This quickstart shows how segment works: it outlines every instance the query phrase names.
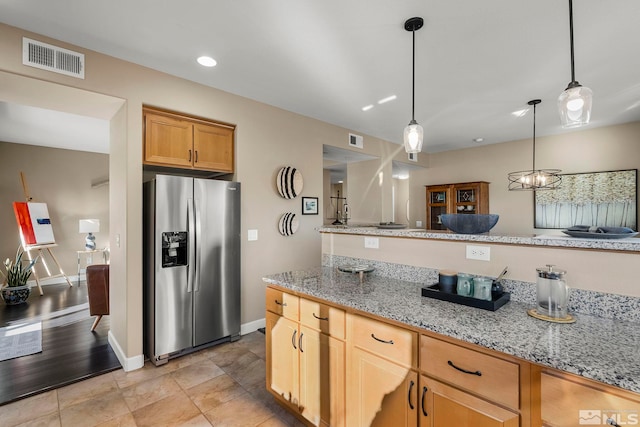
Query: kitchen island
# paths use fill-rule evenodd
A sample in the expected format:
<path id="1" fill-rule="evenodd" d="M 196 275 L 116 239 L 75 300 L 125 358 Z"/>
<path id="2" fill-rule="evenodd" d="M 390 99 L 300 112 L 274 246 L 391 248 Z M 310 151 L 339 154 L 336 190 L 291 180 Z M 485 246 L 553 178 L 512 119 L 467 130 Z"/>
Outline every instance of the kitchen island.
<path id="1" fill-rule="evenodd" d="M 603 240 L 548 236 L 465 235 L 421 230 L 392 230 L 366 226 L 327 226 L 318 228 L 322 242 L 322 258 L 319 267 L 267 276 L 267 389 L 283 404 L 309 425 L 508 426 L 578 426 L 597 418 L 602 426 L 610 419 L 622 426 L 640 423 L 640 293 L 637 270 L 640 239 Z M 494 312 L 424 297 L 420 288 L 437 283 L 438 271 L 444 269 L 494 277 L 507 265 L 509 272 L 503 282 L 511 301 Z M 550 323 L 530 317 L 527 310 L 536 306 L 536 268 L 551 264 L 566 270 L 570 288 L 569 311 L 577 321 L 572 324 Z M 370 271 L 362 276 L 339 271 L 338 266 L 366 265 Z M 469 252 L 483 252 L 487 260 L 470 259 Z"/>
<path id="2" fill-rule="evenodd" d="M 605 383 L 640 393 L 640 323 L 620 321 L 593 316 L 576 314 L 577 321 L 572 324 L 560 324 L 541 321 L 528 315 L 526 310 L 533 307 L 513 300 L 494 312 L 437 300 L 421 296 L 421 289 L 425 284 L 372 275 L 367 276 L 361 285 L 357 275 L 342 272 L 330 267 L 319 267 L 313 269 L 276 274 L 265 277 L 264 281 L 304 296 L 308 296 L 416 328 L 433 332 L 521 358 L 525 360 L 576 374 Z"/>

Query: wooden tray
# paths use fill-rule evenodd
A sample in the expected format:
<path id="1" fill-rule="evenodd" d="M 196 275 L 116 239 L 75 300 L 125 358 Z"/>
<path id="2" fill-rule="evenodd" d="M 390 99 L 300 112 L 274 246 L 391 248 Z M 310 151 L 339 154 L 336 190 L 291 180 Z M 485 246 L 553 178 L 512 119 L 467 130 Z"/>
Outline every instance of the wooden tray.
<path id="1" fill-rule="evenodd" d="M 506 291 L 499 297 L 490 301 L 486 300 L 482 300 L 470 297 L 463 296 L 453 293 L 440 292 L 438 283 L 432 285 L 423 287 L 421 292 L 423 297 L 427 297 L 459 304 L 482 309 L 491 311 L 495 311 L 507 303 L 510 299 L 510 294 Z"/>

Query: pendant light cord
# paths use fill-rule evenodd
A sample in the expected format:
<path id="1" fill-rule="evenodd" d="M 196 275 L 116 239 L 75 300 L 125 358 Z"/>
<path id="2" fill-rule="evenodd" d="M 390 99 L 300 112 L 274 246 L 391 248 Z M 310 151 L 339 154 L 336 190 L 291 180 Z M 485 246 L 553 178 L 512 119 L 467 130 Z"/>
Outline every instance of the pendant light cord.
<path id="1" fill-rule="evenodd" d="M 533 107 L 533 136 L 533 167 L 532 169 L 535 173 L 536 169 L 535 165 L 536 159 L 536 105 L 534 102 Z"/>
<path id="2" fill-rule="evenodd" d="M 572 0 L 569 0 L 569 21 L 570 35 L 571 69 L 571 83 L 575 83 L 575 77 L 574 56 L 574 48 L 573 25 L 573 13 Z"/>
<path id="3" fill-rule="evenodd" d="M 413 40 L 412 55 L 412 122 L 416 121 L 415 120 L 414 114 L 415 106 L 415 27 L 412 31 Z"/>

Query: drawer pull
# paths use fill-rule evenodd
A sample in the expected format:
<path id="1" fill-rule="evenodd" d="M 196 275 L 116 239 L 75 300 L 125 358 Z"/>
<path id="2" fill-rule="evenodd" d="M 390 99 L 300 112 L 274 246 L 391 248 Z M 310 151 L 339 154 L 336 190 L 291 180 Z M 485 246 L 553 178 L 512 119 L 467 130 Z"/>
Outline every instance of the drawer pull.
<path id="1" fill-rule="evenodd" d="M 393 340 L 390 340 L 388 341 L 377 338 L 372 332 L 371 337 L 373 338 L 377 341 L 382 343 L 389 344 L 393 345 L 394 344 Z"/>
<path id="2" fill-rule="evenodd" d="M 423 414 L 426 418 L 428 415 L 428 414 L 425 408 L 425 399 L 428 389 L 427 387 L 423 387 L 422 395 L 421 400 L 421 406 Z"/>
<path id="3" fill-rule="evenodd" d="M 296 344 L 296 338 L 297 330 L 294 330 L 293 334 L 292 335 L 292 345 L 294 349 L 297 349 Z"/>
<path id="4" fill-rule="evenodd" d="M 411 410 L 415 409 L 414 408 L 414 406 L 411 401 L 411 395 L 412 389 L 415 384 L 413 380 L 411 380 L 408 392 L 408 402 Z"/>
<path id="5" fill-rule="evenodd" d="M 198 163 L 198 152 L 199 151 L 195 150 L 195 163 Z"/>
<path id="6" fill-rule="evenodd" d="M 329 319 L 329 317 L 319 317 L 314 313 L 312 313 L 313 317 L 319 320 L 328 321 Z"/>
<path id="7" fill-rule="evenodd" d="M 276 304 L 285 307 L 283 306 L 287 306 L 287 303 L 281 302 L 277 301 L 279 300 L 274 300 Z"/>
<path id="8" fill-rule="evenodd" d="M 448 363 L 448 365 L 456 369 L 457 370 L 467 374 L 475 375 L 480 376 L 482 375 L 480 371 L 469 371 L 459 367 L 455 366 L 455 364 L 451 361 L 450 360 L 446 363 Z"/>
<path id="9" fill-rule="evenodd" d="M 192 160 L 192 150 L 188 150 L 188 161 L 191 162 Z"/>
<path id="10" fill-rule="evenodd" d="M 302 347 L 302 339 L 304 334 L 302 333 L 301 332 L 299 339 L 299 346 L 300 352 L 304 352 L 303 348 Z"/>

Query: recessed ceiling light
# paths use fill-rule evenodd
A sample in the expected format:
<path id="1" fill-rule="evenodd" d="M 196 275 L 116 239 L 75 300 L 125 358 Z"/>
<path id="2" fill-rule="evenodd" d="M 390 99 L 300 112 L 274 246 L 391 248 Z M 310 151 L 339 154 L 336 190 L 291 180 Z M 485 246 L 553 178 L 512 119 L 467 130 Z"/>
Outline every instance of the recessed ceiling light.
<path id="1" fill-rule="evenodd" d="M 473 142 L 478 143 L 480 143 L 484 141 L 484 138 L 480 137 L 476 138 L 475 139 L 474 137 Z"/>
<path id="2" fill-rule="evenodd" d="M 383 104 L 390 101 L 394 100 L 398 97 L 396 95 L 392 95 L 385 98 L 381 99 L 376 103 L 381 104 Z"/>
<path id="3" fill-rule="evenodd" d="M 524 109 L 513 111 L 511 114 L 516 117 L 522 117 L 527 114 L 528 110 L 529 111 L 528 107 L 527 109 Z"/>
<path id="4" fill-rule="evenodd" d="M 373 108 L 375 106 L 372 104 L 368 104 L 370 105 L 367 105 L 363 107 L 362 106 L 362 111 L 367 111 Z"/>
<path id="5" fill-rule="evenodd" d="M 197 62 L 201 65 L 207 67 L 213 67 L 217 65 L 217 61 L 214 59 L 208 56 L 201 56 L 197 58 Z"/>

